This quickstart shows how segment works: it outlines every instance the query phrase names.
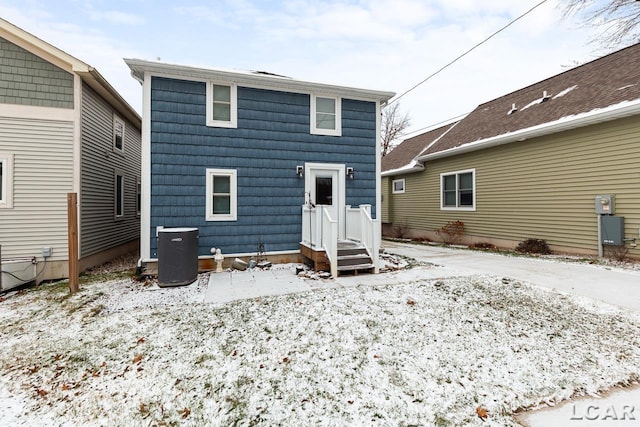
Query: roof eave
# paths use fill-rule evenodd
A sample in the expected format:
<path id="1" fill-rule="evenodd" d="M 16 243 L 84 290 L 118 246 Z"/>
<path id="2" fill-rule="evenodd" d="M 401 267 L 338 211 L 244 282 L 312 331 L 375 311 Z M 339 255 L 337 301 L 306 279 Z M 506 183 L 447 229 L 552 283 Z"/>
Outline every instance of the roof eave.
<path id="1" fill-rule="evenodd" d="M 141 129 L 141 117 L 117 91 L 95 68 L 91 67 L 87 72 L 77 72 L 81 79 L 86 83 L 110 104 L 120 115 L 124 117 L 138 129 Z"/>
<path id="2" fill-rule="evenodd" d="M 421 163 L 413 162 L 413 164 L 407 165 L 403 167 L 381 172 L 381 176 L 385 177 L 386 176 L 395 176 L 408 174 L 418 172 L 425 170 L 425 167 Z"/>
<path id="3" fill-rule="evenodd" d="M 372 90 L 327 84 L 310 82 L 275 76 L 246 73 L 165 63 L 126 58 L 125 61 L 130 68 L 132 76 L 139 81 L 143 83 L 145 72 L 174 76 L 180 78 L 214 79 L 231 81 L 241 85 L 255 86 L 277 90 L 317 93 L 337 93 L 343 96 L 357 99 L 374 100 L 384 104 L 396 94 L 392 92 Z"/>
<path id="4" fill-rule="evenodd" d="M 456 147 L 416 157 L 417 161 L 423 162 L 456 155 L 506 144 L 543 136 L 595 124 L 618 119 L 634 115 L 640 114 L 640 98 L 632 101 L 626 101 L 604 108 L 561 118 L 557 120 L 528 128 L 472 142 Z"/>

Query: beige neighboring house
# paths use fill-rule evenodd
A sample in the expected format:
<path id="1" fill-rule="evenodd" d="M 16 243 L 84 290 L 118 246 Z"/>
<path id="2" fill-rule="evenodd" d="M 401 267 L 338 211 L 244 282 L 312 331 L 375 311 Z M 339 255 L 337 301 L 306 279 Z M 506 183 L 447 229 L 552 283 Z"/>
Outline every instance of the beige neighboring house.
<path id="1" fill-rule="evenodd" d="M 0 246 L 2 265 L 0 290 L 5 290 L 28 281 L 68 277 L 67 193 L 75 192 L 78 196 L 79 249 L 80 269 L 85 269 L 138 248 L 140 224 L 140 188 L 141 118 L 100 74 L 89 65 L 0 18 Z"/>
<path id="2" fill-rule="evenodd" d="M 545 239 L 553 251 L 582 254 L 594 254 L 620 251 L 621 247 L 602 241 L 621 229 L 624 247 L 630 257 L 640 258 L 640 208 L 640 45 L 639 43 L 483 104 L 458 121 L 407 140 L 382 159 L 383 217 L 383 235 L 390 236 L 422 237 L 439 241 L 435 230 L 452 221 L 464 222 L 463 243 L 491 243 L 501 247 L 512 248 L 527 238 Z M 613 195 L 613 202 L 600 230 L 595 197 Z"/>

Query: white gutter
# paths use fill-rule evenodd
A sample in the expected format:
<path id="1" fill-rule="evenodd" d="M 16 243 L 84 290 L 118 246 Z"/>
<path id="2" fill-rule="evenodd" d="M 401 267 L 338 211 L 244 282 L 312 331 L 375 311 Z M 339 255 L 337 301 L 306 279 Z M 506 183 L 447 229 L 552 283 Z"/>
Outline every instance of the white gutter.
<path id="1" fill-rule="evenodd" d="M 381 173 L 381 176 L 392 176 L 405 174 L 423 171 L 425 168 L 423 165 L 415 160 L 412 160 L 410 164 L 394 169 L 385 171 Z"/>
<path id="2" fill-rule="evenodd" d="M 366 100 L 377 100 L 383 105 L 396 94 L 394 92 L 380 91 L 318 83 L 302 81 L 280 76 L 258 74 L 250 72 L 226 70 L 188 66 L 136 59 L 125 58 L 124 60 L 131 70 L 132 76 L 139 81 L 143 80 L 145 72 L 172 76 L 176 78 L 189 79 L 198 79 L 227 80 L 245 86 L 304 93 L 314 92 L 323 93 L 337 93 L 346 98 Z"/>
<path id="3" fill-rule="evenodd" d="M 449 149 L 429 154 L 418 156 L 415 160 L 421 162 L 442 158 L 514 142 L 522 141 L 533 138 L 556 133 L 576 128 L 600 123 L 640 114 L 640 98 L 632 101 L 625 101 L 605 108 L 597 109 L 584 113 L 564 117 L 557 120 L 528 128 L 480 140 Z"/>

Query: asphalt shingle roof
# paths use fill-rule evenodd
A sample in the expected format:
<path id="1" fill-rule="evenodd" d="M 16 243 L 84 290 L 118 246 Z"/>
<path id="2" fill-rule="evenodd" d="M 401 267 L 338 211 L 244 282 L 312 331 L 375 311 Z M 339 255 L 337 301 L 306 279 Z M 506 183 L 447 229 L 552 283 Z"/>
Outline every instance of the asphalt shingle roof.
<path id="1" fill-rule="evenodd" d="M 425 149 L 430 144 L 450 128 L 455 123 L 450 123 L 445 125 L 405 140 L 398 146 L 382 158 L 382 172 L 398 169 L 411 163 L 413 159 L 420 155 Z"/>
<path id="2" fill-rule="evenodd" d="M 417 155 L 426 155 L 463 146 L 470 143 L 556 121 L 563 118 L 608 107 L 628 101 L 640 100 L 640 43 L 615 52 L 480 105 L 437 141 L 431 144 L 439 135 L 433 135 L 433 131 L 414 137 L 405 141 L 383 159 L 383 170 L 397 169 L 403 160 L 407 165 L 415 156 L 410 155 L 417 152 L 416 145 L 422 144 L 423 150 Z M 393 155 L 392 159 L 384 160 Z"/>

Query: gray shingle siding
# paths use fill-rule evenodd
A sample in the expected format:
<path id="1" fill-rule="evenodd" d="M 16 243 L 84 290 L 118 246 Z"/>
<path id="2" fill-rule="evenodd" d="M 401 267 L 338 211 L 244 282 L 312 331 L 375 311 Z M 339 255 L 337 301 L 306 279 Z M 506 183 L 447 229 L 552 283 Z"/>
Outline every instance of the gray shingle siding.
<path id="1" fill-rule="evenodd" d="M 306 162 L 341 163 L 356 170 L 356 179 L 346 181 L 346 204 L 355 205 L 370 203 L 375 213 L 376 103 L 342 99 L 342 137 L 310 135 L 310 95 L 242 87 L 238 87 L 238 129 L 206 127 L 206 86 L 204 82 L 193 82 L 154 77 L 152 81 L 151 112 L 151 256 L 156 256 L 156 227 L 199 227 L 200 255 L 208 254 L 211 247 L 221 248 L 224 253 L 256 253 L 258 243 L 263 242 L 267 252 L 297 250 L 301 237 L 301 207 L 304 202 L 304 180 L 297 177 L 295 167 Z M 205 176 L 207 168 L 236 169 L 238 182 L 238 221 L 220 222 L 205 222 Z"/>
<path id="2" fill-rule="evenodd" d="M 4 39 L 0 37 L 0 103 L 28 105 L 59 108 L 73 108 L 73 75 Z"/>

